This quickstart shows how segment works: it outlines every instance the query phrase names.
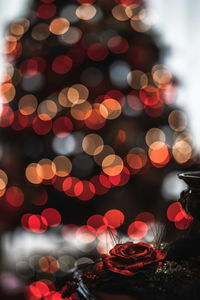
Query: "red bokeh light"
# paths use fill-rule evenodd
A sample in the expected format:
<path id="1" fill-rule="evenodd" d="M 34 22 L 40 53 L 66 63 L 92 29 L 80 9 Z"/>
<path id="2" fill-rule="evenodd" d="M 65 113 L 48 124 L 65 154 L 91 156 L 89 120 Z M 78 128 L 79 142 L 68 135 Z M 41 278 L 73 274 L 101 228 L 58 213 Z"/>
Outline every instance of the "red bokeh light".
<path id="1" fill-rule="evenodd" d="M 177 202 L 170 204 L 167 210 L 167 216 L 168 220 L 173 222 L 178 221 L 179 221 L 183 218 L 183 214 L 182 213 L 183 209 L 181 204 L 180 202 Z"/>
<path id="2" fill-rule="evenodd" d="M 81 4 L 92 4 L 97 0 L 76 0 Z"/>
<path id="3" fill-rule="evenodd" d="M 56 6 L 53 4 L 42 4 L 38 7 L 37 12 L 37 14 L 39 18 L 44 19 L 48 19 L 54 16 L 56 12 Z"/>
<path id="4" fill-rule="evenodd" d="M 76 197 L 74 190 L 75 185 L 80 181 L 77 177 L 72 177 L 70 176 L 66 178 L 63 183 L 63 190 L 65 193 L 66 194 L 71 197 Z"/>
<path id="5" fill-rule="evenodd" d="M 83 201 L 89 200 L 93 198 L 95 193 L 95 188 L 93 184 L 89 181 L 85 181 L 80 181 L 74 186 L 74 190 L 75 196 L 79 198 L 81 200 L 85 200 Z"/>
<path id="6" fill-rule="evenodd" d="M 9 187 L 6 192 L 6 199 L 8 203 L 14 207 L 18 207 L 22 206 L 22 205 L 24 201 L 24 195 L 23 191 L 19 188 L 15 186 L 11 186 L 13 187 Z"/>
<path id="7" fill-rule="evenodd" d="M 122 106 L 124 106 L 126 101 L 125 95 L 122 92 L 118 90 L 109 90 L 111 91 L 107 92 L 101 102 L 106 99 L 113 99 L 117 100 L 120 104 Z"/>
<path id="8" fill-rule="evenodd" d="M 47 229 L 48 224 L 47 223 L 46 219 L 42 216 L 38 215 L 33 215 L 29 216 L 29 217 L 27 221 L 28 229 L 32 232 L 38 233 L 42 233 L 46 231 Z"/>
<path id="9" fill-rule="evenodd" d="M 148 230 L 148 228 L 147 224 L 141 221 L 136 221 L 132 223 L 131 223 L 128 228 L 128 234 L 132 239 L 139 240 L 145 237 L 146 234 Z"/>
<path id="10" fill-rule="evenodd" d="M 193 217 L 187 214 L 183 208 L 180 202 L 176 202 L 171 204 L 170 204 L 167 210 L 167 218 L 171 221 L 175 223 L 175 227 L 180 230 L 185 230 L 190 226 L 193 221 Z"/>
<path id="11" fill-rule="evenodd" d="M 54 182 L 53 183 L 54 188 L 59 191 L 63 191 L 63 183 L 65 179 L 64 177 L 57 177 L 56 175 L 56 178 Z"/>
<path id="12" fill-rule="evenodd" d="M 21 56 L 22 52 L 22 45 L 20 41 L 18 41 L 16 46 L 14 50 L 10 53 L 6 55 L 6 60 L 8 61 L 12 61 L 16 60 Z"/>
<path id="13" fill-rule="evenodd" d="M 137 3 L 135 4 L 140 3 L 141 3 L 141 0 L 115 0 L 116 3 L 121 4 L 125 6 L 128 6 L 134 3 L 134 4 Z"/>
<path id="14" fill-rule="evenodd" d="M 129 181 L 130 177 L 130 172 L 127 167 L 124 166 L 123 170 L 122 171 L 119 175 L 113 176 L 109 176 L 109 181 L 115 186 L 122 186 L 124 185 Z"/>
<path id="15" fill-rule="evenodd" d="M 39 0 L 42 2 L 47 4 L 50 3 L 54 2 L 56 0 Z"/>
<path id="16" fill-rule="evenodd" d="M 94 185 L 95 189 L 95 193 L 98 195 L 102 195 L 106 194 L 109 190 L 109 188 L 104 186 L 100 181 L 100 176 L 102 175 L 98 175 L 94 176 L 91 180 L 91 183 Z"/>
<path id="17" fill-rule="evenodd" d="M 21 218 L 21 224 L 23 228 L 27 231 L 31 231 L 29 229 L 28 221 L 30 216 L 32 216 L 32 214 L 24 214 Z"/>
<path id="18" fill-rule="evenodd" d="M 13 129 L 17 131 L 22 130 L 27 127 L 29 123 L 29 119 L 28 116 L 24 115 L 22 115 L 19 111 L 15 111 L 14 117 L 15 115 L 14 121 L 11 126 L 12 128 Z"/>
<path id="19" fill-rule="evenodd" d="M 0 127 L 7 127 L 11 125 L 13 123 L 15 115 L 14 117 L 14 114 L 12 108 L 11 109 L 8 105 L 4 105 L 1 112 L 0 113 Z"/>
<path id="20" fill-rule="evenodd" d="M 65 74 L 69 72 L 72 67 L 72 59 L 68 56 L 60 56 L 56 57 L 53 61 L 52 65 L 52 69 L 55 73 L 60 74 Z"/>
<path id="21" fill-rule="evenodd" d="M 32 124 L 33 128 L 36 133 L 36 134 L 40 135 L 44 135 L 48 133 L 48 131 L 49 133 L 52 127 L 52 120 L 50 120 L 44 121 L 40 119 L 40 118 L 36 116 L 34 119 Z"/>
<path id="22" fill-rule="evenodd" d="M 73 129 L 73 125 L 71 119 L 67 117 L 58 117 L 53 123 L 53 131 L 56 136 L 62 138 L 66 137 L 71 133 Z"/>
<path id="23" fill-rule="evenodd" d="M 96 61 L 100 61 L 104 60 L 107 56 L 108 55 L 108 51 L 106 47 L 102 44 L 98 43 L 95 43 L 91 45 L 88 49 L 88 57 L 93 60 Z"/>
<path id="24" fill-rule="evenodd" d="M 106 119 L 102 116 L 98 107 L 94 107 L 91 112 L 91 113 L 88 118 L 87 117 L 84 121 L 86 126 L 90 129 L 94 130 L 98 130 L 104 127 L 105 123 L 106 123 Z"/>
<path id="25" fill-rule="evenodd" d="M 113 227 L 116 228 L 121 226 L 124 222 L 124 218 L 125 218 L 123 213 L 119 210 L 115 209 L 110 209 L 112 210 L 107 211 L 104 216 L 105 221 L 105 225 L 107 223 L 108 225 Z"/>
<path id="26" fill-rule="evenodd" d="M 144 109 L 146 113 L 147 114 L 151 117 L 156 118 L 162 115 L 164 111 L 164 105 L 161 103 L 157 103 L 157 104 L 150 106 L 146 106 Z"/>
<path id="27" fill-rule="evenodd" d="M 46 204 L 48 200 L 48 195 L 47 191 L 43 188 L 40 189 L 39 188 L 35 196 L 33 197 L 32 202 L 34 205 L 38 206 L 42 206 Z"/>
<path id="28" fill-rule="evenodd" d="M 140 100 L 136 91 L 132 91 L 128 94 L 127 98 L 127 102 L 130 107 L 134 110 L 137 111 L 141 111 L 144 107 L 143 101 L 142 103 L 141 100 Z"/>
<path id="29" fill-rule="evenodd" d="M 30 59 L 23 61 L 20 66 L 20 70 L 23 77 L 29 78 L 45 71 L 46 65 L 46 60 L 45 62 L 44 58 L 37 56 L 39 57 L 34 57 Z"/>
<path id="30" fill-rule="evenodd" d="M 102 186 L 109 189 L 111 188 L 111 184 L 109 180 L 109 177 L 107 175 L 101 174 L 99 176 L 99 180 Z"/>
<path id="31" fill-rule="evenodd" d="M 135 219 L 136 221 L 140 221 L 145 223 L 149 225 L 149 226 L 153 226 L 155 221 L 155 218 L 153 214 L 149 212 L 143 212 L 139 214 L 138 214 Z"/>
<path id="32" fill-rule="evenodd" d="M 61 214 L 58 212 L 59 211 L 53 208 L 47 208 L 42 211 L 42 216 L 47 220 L 48 226 L 52 227 L 56 227 L 56 226 L 60 225 L 61 221 Z"/>
<path id="33" fill-rule="evenodd" d="M 129 47 L 129 45 L 126 39 L 120 36 L 115 36 L 111 38 L 108 41 L 108 47 L 112 52 L 117 54 L 121 54 L 127 51 Z"/>
<path id="34" fill-rule="evenodd" d="M 105 225 L 105 221 L 106 221 L 104 217 L 102 215 L 96 214 L 97 215 L 92 215 L 92 216 L 88 218 L 87 223 L 87 225 L 92 227 L 97 230 L 100 227 Z"/>

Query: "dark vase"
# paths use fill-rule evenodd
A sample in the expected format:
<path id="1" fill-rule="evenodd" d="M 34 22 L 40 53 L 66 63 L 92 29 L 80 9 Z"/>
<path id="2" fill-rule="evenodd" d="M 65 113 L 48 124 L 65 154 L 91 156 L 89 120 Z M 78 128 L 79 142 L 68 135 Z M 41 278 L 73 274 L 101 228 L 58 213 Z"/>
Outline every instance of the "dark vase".
<path id="1" fill-rule="evenodd" d="M 167 254 L 166 259 L 176 261 L 187 260 L 192 257 L 196 257 L 200 255 L 200 171 L 194 171 L 192 172 L 185 172 L 178 175 L 179 178 L 183 180 L 187 185 L 187 189 L 181 192 L 180 198 L 179 200 L 183 207 L 186 212 L 194 218 L 194 219 L 188 230 L 184 232 L 182 237 L 174 241 L 166 246 Z"/>
<path id="2" fill-rule="evenodd" d="M 187 185 L 187 189 L 183 191 L 182 192 L 179 200 L 181 203 L 185 211 L 195 219 L 198 221 L 200 220 L 200 171 L 195 171 L 191 172 L 187 172 L 179 174 L 178 177 L 183 180 Z"/>

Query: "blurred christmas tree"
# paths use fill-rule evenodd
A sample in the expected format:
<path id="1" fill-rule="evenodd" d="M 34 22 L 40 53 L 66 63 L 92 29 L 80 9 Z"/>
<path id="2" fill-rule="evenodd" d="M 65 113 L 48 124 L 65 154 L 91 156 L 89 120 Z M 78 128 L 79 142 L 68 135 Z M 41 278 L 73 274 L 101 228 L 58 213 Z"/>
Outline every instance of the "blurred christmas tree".
<path id="1" fill-rule="evenodd" d="M 76 237 L 88 243 L 88 236 L 101 235 L 109 226 L 113 231 L 120 226 L 134 240 L 144 238 L 155 220 L 161 220 L 167 205 L 161 190 L 163 180 L 170 171 L 191 167 L 195 163 L 195 156 L 191 136 L 187 128 L 187 119 L 185 113 L 174 106 L 177 83 L 168 69 L 160 63 L 159 39 L 150 31 L 155 17 L 140 0 L 69 0 L 36 0 L 28 16 L 16 20 L 8 28 L 5 37 L 6 42 L 4 51 L 6 59 L 6 70 L 1 87 L 1 115 L 0 119 L 1 141 L 0 147 L 1 163 L 0 179 L 1 207 L 1 226 L 5 228 L 13 228 L 18 225 L 31 232 L 43 233 L 50 227 L 59 227 L 63 237 L 67 239 L 68 228 L 75 228 Z M 178 211 L 180 219 L 174 221 L 178 229 L 185 229 L 185 217 Z"/>

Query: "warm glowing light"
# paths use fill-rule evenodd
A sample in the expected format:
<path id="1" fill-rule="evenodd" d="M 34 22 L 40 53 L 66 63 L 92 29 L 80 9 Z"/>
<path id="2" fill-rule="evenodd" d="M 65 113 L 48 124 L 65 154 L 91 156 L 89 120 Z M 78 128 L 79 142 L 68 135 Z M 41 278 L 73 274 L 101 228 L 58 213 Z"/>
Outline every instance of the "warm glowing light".
<path id="1" fill-rule="evenodd" d="M 148 152 L 150 157 L 151 161 L 157 164 L 162 164 L 168 159 L 169 155 L 169 153 L 167 145 L 165 143 L 161 142 L 158 141 L 151 144 Z"/>
<path id="2" fill-rule="evenodd" d="M 102 115 L 100 111 L 100 105 L 99 103 L 95 103 L 94 105 L 93 103 L 93 108 L 91 112 L 91 113 L 88 118 L 84 120 L 85 124 L 88 128 L 94 130 L 98 130 L 105 126 L 106 120 Z"/>
<path id="3" fill-rule="evenodd" d="M 192 148 L 190 144 L 186 141 L 182 139 L 183 140 L 180 140 L 176 141 L 172 148 L 172 152 L 175 159 L 179 164 L 181 164 L 185 163 L 191 158 L 192 154 Z"/>
<path id="4" fill-rule="evenodd" d="M 142 89 L 140 88 L 144 87 L 148 85 L 148 80 L 147 75 L 143 72 L 139 70 L 134 70 L 129 73 L 128 72 L 127 78 L 128 84 L 134 89 Z"/>
<path id="5" fill-rule="evenodd" d="M 44 158 L 39 161 L 36 168 L 37 168 L 37 172 L 38 176 L 44 180 L 48 180 L 52 179 L 55 175 L 56 171 L 56 168 L 55 163 L 50 160 L 51 159 Z"/>
<path id="6" fill-rule="evenodd" d="M 30 26 L 30 22 L 29 19 L 25 18 L 19 18 L 17 19 L 11 24 L 9 30 L 10 28 L 11 33 L 17 36 L 22 37 L 20 36 L 27 32 Z M 21 28 L 22 26 L 23 28 L 23 29 Z"/>
<path id="7" fill-rule="evenodd" d="M 72 107 L 74 104 L 73 103 L 69 101 L 68 96 L 68 92 L 69 88 L 65 88 L 63 89 L 62 89 L 58 96 L 58 100 L 60 105 L 64 107 Z"/>
<path id="8" fill-rule="evenodd" d="M 131 26 L 135 31 L 140 32 L 145 32 L 149 30 L 151 26 L 142 22 L 141 20 L 131 20 L 130 23 Z"/>
<path id="9" fill-rule="evenodd" d="M 50 256 L 44 256 L 40 258 L 38 263 L 41 270 L 42 271 L 46 273 L 52 274 L 58 271 L 60 267 L 58 262 L 54 257 Z"/>
<path id="10" fill-rule="evenodd" d="M 68 176 L 71 172 L 72 168 L 72 164 L 69 158 L 68 158 L 64 156 L 58 156 L 54 158 L 53 163 L 55 164 L 56 168 L 56 175 L 60 177 L 64 177 Z"/>
<path id="11" fill-rule="evenodd" d="M 37 110 L 37 106 L 38 102 L 37 99 L 34 95 L 30 94 L 27 94 L 20 98 L 18 105 L 19 110 L 21 114 L 26 115 L 30 115 L 35 112 L 36 108 Z"/>
<path id="12" fill-rule="evenodd" d="M 16 37 L 12 35 L 7 35 L 9 36 L 6 36 L 5 46 L 3 52 L 6 54 L 10 54 L 16 50 L 17 44 L 17 39 Z"/>
<path id="13" fill-rule="evenodd" d="M 64 18 L 56 18 L 50 23 L 49 27 L 49 31 L 54 34 L 57 35 L 61 35 L 67 32 L 69 28 L 70 24 L 68 20 Z"/>
<path id="14" fill-rule="evenodd" d="M 33 39 L 40 41 L 42 41 L 48 38 L 50 34 L 49 28 L 48 24 L 44 23 L 40 23 L 38 24 L 33 27 L 31 35 Z"/>
<path id="15" fill-rule="evenodd" d="M 5 83 L 1 85 L 0 89 L 1 101 L 6 104 L 7 103 L 11 102 L 14 99 L 16 92 L 14 85 L 11 83 Z"/>
<path id="16" fill-rule="evenodd" d="M 3 82 L 5 82 L 10 81 L 12 78 L 14 74 L 14 70 L 15 72 L 13 65 L 9 63 L 6 63 L 4 67 L 4 74 L 2 74 L 3 76 L 1 80 L 3 84 Z"/>
<path id="17" fill-rule="evenodd" d="M 5 188 L 1 190 L 0 191 L 0 197 L 1 197 L 5 194 L 6 190 L 6 188 Z"/>
<path id="18" fill-rule="evenodd" d="M 120 174 L 123 169 L 124 163 L 123 165 L 123 161 L 120 156 L 113 154 L 112 154 L 105 157 L 102 163 L 102 168 L 105 174 L 109 175 L 110 176 L 115 176 L 119 174 Z"/>
<path id="19" fill-rule="evenodd" d="M 115 119 L 119 117 L 121 113 L 121 107 L 120 103 L 116 100 L 111 98 L 112 99 L 107 99 L 103 101 L 100 105 L 100 112 L 102 116 L 106 119 L 110 119 L 111 120 Z"/>
<path id="20" fill-rule="evenodd" d="M 129 17 L 126 12 L 126 6 L 122 5 L 117 5 L 113 7 L 112 12 L 113 17 L 119 21 L 125 21 L 129 19 Z"/>
<path id="21" fill-rule="evenodd" d="M 103 161 L 106 157 L 110 155 L 114 155 L 115 151 L 114 150 L 111 146 L 105 145 L 100 153 L 94 156 L 94 159 L 97 164 L 101 166 Z"/>
<path id="22" fill-rule="evenodd" d="M 178 132 L 180 132 L 184 130 L 186 128 L 187 124 L 187 118 L 184 112 L 179 110 L 173 110 L 169 115 L 168 119 L 169 125 L 172 129 Z"/>
<path id="23" fill-rule="evenodd" d="M 81 104 L 87 100 L 89 95 L 89 91 L 87 87 L 81 84 L 74 84 L 68 89 L 67 94 L 68 100 L 74 105 Z"/>
<path id="24" fill-rule="evenodd" d="M 28 165 L 26 169 L 25 173 L 27 180 L 33 184 L 40 184 L 42 182 L 42 178 L 39 176 L 37 171 L 38 169 L 38 164 L 36 163 L 32 163 Z"/>
<path id="25" fill-rule="evenodd" d="M 152 76 L 155 83 L 159 88 L 164 88 L 170 84 L 171 84 L 172 79 L 172 75 L 170 71 L 163 65 L 154 65 L 152 69 Z"/>
<path id="26" fill-rule="evenodd" d="M 145 140 L 147 145 L 149 146 L 155 142 L 162 142 L 164 143 L 166 139 L 164 132 L 161 129 L 157 128 L 150 128 L 152 129 L 148 130 L 145 136 Z"/>
<path id="27" fill-rule="evenodd" d="M 73 107 L 72 107 L 70 111 L 73 118 L 77 120 L 84 120 L 88 118 L 92 112 L 92 105 L 87 101 L 85 101 L 85 102 L 79 105 L 77 105 Z"/>
<path id="28" fill-rule="evenodd" d="M 127 155 L 126 159 L 129 166 L 131 168 L 137 172 L 138 171 L 143 168 L 146 164 L 148 159 L 147 158 L 146 152 L 142 148 L 136 147 L 134 148 L 132 148 Z"/>
<path id="29" fill-rule="evenodd" d="M 0 191 L 4 190 L 6 187 L 8 182 L 8 178 L 6 173 L 1 169 L 0 170 Z"/>
<path id="30" fill-rule="evenodd" d="M 88 5 L 84 4 L 86 5 L 80 5 L 76 10 L 76 14 L 79 19 L 86 21 L 90 20 L 95 17 L 96 13 L 96 8 L 92 5 Z"/>
<path id="31" fill-rule="evenodd" d="M 83 149 L 87 154 L 92 155 L 96 155 L 100 153 L 103 149 L 104 143 L 102 138 L 97 134 L 88 134 L 88 135 L 84 137 L 82 144 Z"/>
<path id="32" fill-rule="evenodd" d="M 41 120 L 45 121 L 53 119 L 56 116 L 57 112 L 57 106 L 55 102 L 51 100 L 45 100 L 41 102 L 38 107 L 37 112 L 38 115 Z"/>

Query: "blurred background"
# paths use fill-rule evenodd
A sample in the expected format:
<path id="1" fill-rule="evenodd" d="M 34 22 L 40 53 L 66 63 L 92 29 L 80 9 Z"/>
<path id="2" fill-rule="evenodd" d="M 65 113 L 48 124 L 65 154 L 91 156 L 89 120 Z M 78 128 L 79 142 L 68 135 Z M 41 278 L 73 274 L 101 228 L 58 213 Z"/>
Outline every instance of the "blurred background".
<path id="1" fill-rule="evenodd" d="M 197 33 L 199 26 L 199 4 L 197 0 L 152 1 L 130 0 L 36 0 L 32 1 L 18 0 L 0 1 L 1 64 L 0 143 L 0 235 L 1 242 L 0 255 L 0 293 L 7 299 L 61 299 L 60 290 L 69 274 L 78 266 L 92 262 L 101 254 L 108 253 L 115 243 L 130 240 L 136 242 L 141 240 L 152 243 L 167 242 L 183 234 L 191 225 L 192 219 L 182 208 L 178 201 L 180 193 L 186 186 L 176 177 L 178 173 L 188 170 L 199 170 L 200 128 L 198 114 L 198 82 L 200 38 Z"/>

